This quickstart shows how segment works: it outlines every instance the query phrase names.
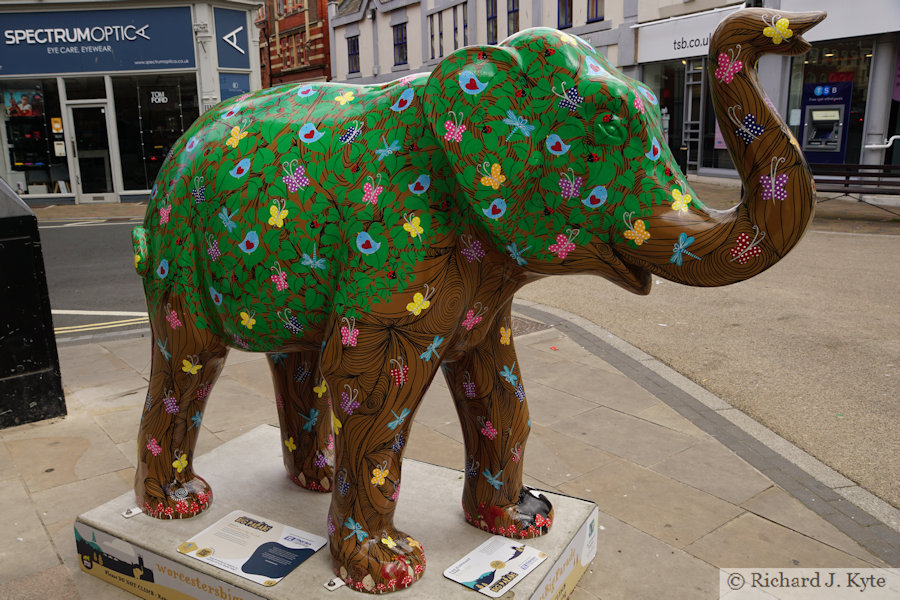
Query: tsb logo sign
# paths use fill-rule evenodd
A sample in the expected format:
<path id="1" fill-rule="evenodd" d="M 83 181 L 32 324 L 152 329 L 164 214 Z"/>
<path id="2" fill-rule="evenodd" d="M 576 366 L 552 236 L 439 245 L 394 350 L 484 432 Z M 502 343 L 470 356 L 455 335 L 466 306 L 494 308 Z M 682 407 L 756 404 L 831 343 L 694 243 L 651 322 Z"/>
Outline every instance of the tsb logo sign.
<path id="1" fill-rule="evenodd" d="M 164 104 L 168 103 L 168 99 L 164 91 L 150 91 L 150 99 L 151 103 L 156 104 Z"/>

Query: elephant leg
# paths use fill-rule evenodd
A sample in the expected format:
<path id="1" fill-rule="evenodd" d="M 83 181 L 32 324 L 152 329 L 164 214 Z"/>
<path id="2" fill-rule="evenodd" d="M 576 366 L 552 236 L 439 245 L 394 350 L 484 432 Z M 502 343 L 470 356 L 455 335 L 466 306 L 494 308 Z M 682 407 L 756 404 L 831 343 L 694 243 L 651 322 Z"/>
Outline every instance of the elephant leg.
<path id="1" fill-rule="evenodd" d="M 498 326 L 496 332 L 491 331 L 479 345 L 471 349 L 459 361 L 444 365 L 444 372 L 461 422 L 466 453 L 465 479 L 462 503 L 466 519 L 470 524 L 495 534 L 519 538 L 535 537 L 547 533 L 554 517 L 552 506 L 546 496 L 522 485 L 523 465 L 522 459 L 530 426 L 530 420 L 513 343 L 508 331 L 501 333 Z M 509 304 L 496 321 L 509 324 Z"/>
<path id="2" fill-rule="evenodd" d="M 138 437 L 138 461 L 135 479 L 136 500 L 146 513 L 158 518 L 187 518 L 203 512 L 212 502 L 212 493 L 206 481 L 193 472 L 194 452 L 205 406 L 212 388 L 224 364 L 228 348 L 207 329 L 198 329 L 192 315 L 186 310 L 181 296 L 170 294 L 150 315 L 153 344 L 150 383 Z"/>
<path id="3" fill-rule="evenodd" d="M 322 370 L 333 398 L 335 447 L 334 488 L 327 523 L 334 571 L 350 586 L 357 590 L 378 593 L 406 588 L 421 577 L 425 568 L 424 549 L 413 537 L 395 527 L 394 514 L 400 490 L 402 458 L 416 409 L 440 362 L 440 357 L 425 349 L 435 338 L 434 332 L 419 333 L 356 322 L 360 332 L 358 346 L 342 347 L 339 335 L 332 335 L 323 351 Z"/>
<path id="4" fill-rule="evenodd" d="M 308 352 L 282 353 L 267 355 L 274 382 L 277 408 L 282 435 L 282 450 L 284 462 L 290 479 L 302 487 L 315 491 L 326 492 L 331 491 L 333 473 L 330 463 L 333 453 L 334 443 L 330 425 L 330 400 L 327 392 L 313 390 L 317 383 L 319 351 Z"/>

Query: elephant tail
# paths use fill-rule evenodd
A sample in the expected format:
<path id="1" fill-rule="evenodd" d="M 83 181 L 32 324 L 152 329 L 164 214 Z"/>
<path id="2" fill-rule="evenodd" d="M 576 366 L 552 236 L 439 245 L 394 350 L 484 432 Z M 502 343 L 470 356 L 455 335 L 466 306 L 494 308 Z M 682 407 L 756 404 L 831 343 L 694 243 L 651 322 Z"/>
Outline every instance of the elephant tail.
<path id="1" fill-rule="evenodd" d="M 148 231 L 143 227 L 140 226 L 133 229 L 132 234 L 132 243 L 134 258 L 134 264 L 136 272 L 142 276 L 147 273 L 149 265 L 149 256 L 147 238 L 148 240 Z"/>

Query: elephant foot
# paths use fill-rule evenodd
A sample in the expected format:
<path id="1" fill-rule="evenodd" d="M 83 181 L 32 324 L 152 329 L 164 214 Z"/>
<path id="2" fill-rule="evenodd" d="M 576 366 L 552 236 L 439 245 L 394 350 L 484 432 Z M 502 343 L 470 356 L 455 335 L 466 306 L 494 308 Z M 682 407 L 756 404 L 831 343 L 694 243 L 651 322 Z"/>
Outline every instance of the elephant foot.
<path id="1" fill-rule="evenodd" d="M 145 490 L 143 498 L 137 497 L 138 503 L 146 514 L 152 517 L 160 519 L 183 519 L 193 517 L 207 509 L 212 503 L 212 492 L 206 481 L 197 476 L 185 482 L 174 481 L 164 486 L 161 493 L 155 493 Z"/>
<path id="2" fill-rule="evenodd" d="M 341 578 L 347 586 L 358 591 L 372 593 L 385 593 L 400 590 L 408 587 L 421 578 L 425 570 L 426 561 L 423 548 L 415 539 L 398 530 L 381 531 L 377 539 L 367 540 L 359 546 L 347 557 L 334 556 L 333 561 L 335 574 Z"/>
<path id="3" fill-rule="evenodd" d="M 323 470 L 321 474 L 315 474 L 308 476 L 301 472 L 295 475 L 289 473 L 289 478 L 297 485 L 307 490 L 324 493 L 330 493 L 332 484 L 332 474 L 330 469 Z"/>
<path id="4" fill-rule="evenodd" d="M 553 521 L 553 509 L 549 500 L 542 494 L 523 485 L 516 504 L 503 507 L 482 503 L 474 510 L 470 510 L 464 501 L 463 506 L 467 522 L 476 527 L 494 534 L 501 535 L 512 538 L 533 538 L 548 533 Z"/>

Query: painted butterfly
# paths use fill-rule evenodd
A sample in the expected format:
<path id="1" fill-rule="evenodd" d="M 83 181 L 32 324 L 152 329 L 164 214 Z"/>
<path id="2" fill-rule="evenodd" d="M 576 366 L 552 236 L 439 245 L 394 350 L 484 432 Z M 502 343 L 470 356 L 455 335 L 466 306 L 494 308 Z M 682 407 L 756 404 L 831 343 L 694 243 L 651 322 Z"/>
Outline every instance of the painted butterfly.
<path id="1" fill-rule="evenodd" d="M 444 141 L 450 141 L 461 142 L 462 138 L 462 134 L 466 131 L 467 127 L 465 124 L 458 125 L 448 119 L 444 124 L 446 131 L 444 137 Z"/>
<path id="2" fill-rule="evenodd" d="M 293 378 L 295 382 L 301 383 L 312 373 L 309 364 L 305 362 L 296 368 Z"/>
<path id="3" fill-rule="evenodd" d="M 232 148 L 236 148 L 241 140 L 248 136 L 248 132 L 243 130 L 240 126 L 233 126 L 230 131 L 229 137 L 226 141 L 226 145 Z"/>
<path id="4" fill-rule="evenodd" d="M 158 456 L 161 452 L 161 448 L 155 438 L 153 438 L 147 443 L 146 447 L 151 453 L 154 456 Z"/>
<path id="5" fill-rule="evenodd" d="M 327 388 L 325 380 L 321 380 L 323 381 L 318 386 L 314 386 L 313 391 L 316 392 L 318 398 L 321 398 L 325 392 L 326 392 Z"/>
<path id="6" fill-rule="evenodd" d="M 305 175 L 305 167 L 299 164 L 299 160 L 296 159 L 282 163 L 283 174 L 282 179 L 290 193 L 295 193 L 302 187 L 306 187 L 310 182 L 309 178 Z"/>
<path id="7" fill-rule="evenodd" d="M 320 452 L 317 452 L 316 456 L 314 460 L 314 465 L 318 468 L 325 468 L 328 464 L 326 456 Z"/>
<path id="8" fill-rule="evenodd" d="M 191 360 L 183 359 L 182 371 L 191 375 L 196 375 L 202 367 L 202 365 L 198 363 L 199 359 L 197 355 L 191 355 L 187 357 Z"/>
<path id="9" fill-rule="evenodd" d="M 482 185 L 490 187 L 494 190 L 499 190 L 500 185 L 506 181 L 506 176 L 502 174 L 502 169 L 500 163 L 495 163 L 489 167 L 487 162 L 486 162 L 478 166 L 478 171 L 481 176 L 480 183 Z"/>
<path id="10" fill-rule="evenodd" d="M 494 440 L 498 433 L 497 429 L 495 428 L 489 420 L 483 420 L 482 423 L 481 434 L 491 440 Z"/>
<path id="11" fill-rule="evenodd" d="M 733 49 L 729 49 L 728 54 L 723 52 L 718 55 L 718 65 L 714 72 L 714 76 L 720 81 L 724 83 L 731 83 L 735 75 L 742 70 L 743 62 L 737 59 L 740 54 L 740 43 L 736 47 L 737 52 Z"/>
<path id="12" fill-rule="evenodd" d="M 241 325 L 247 328 L 248 330 L 252 330 L 257 320 L 254 317 L 255 313 L 249 313 L 245 311 L 241 311 L 239 314 L 241 318 Z"/>
<path id="13" fill-rule="evenodd" d="M 412 313 L 413 315 L 418 316 L 431 305 L 430 299 L 432 298 L 436 290 L 425 283 L 425 292 L 424 296 L 421 292 L 416 292 L 413 297 L 413 301 L 407 304 L 406 310 Z"/>
<path id="14" fill-rule="evenodd" d="M 288 217 L 289 213 L 285 207 L 286 203 L 283 199 L 275 199 L 269 209 L 270 216 L 268 220 L 269 225 L 280 229 L 284 224 L 286 218 Z"/>
<path id="15" fill-rule="evenodd" d="M 359 333 L 359 330 L 355 328 L 355 318 L 349 319 L 343 316 L 342 320 L 346 324 L 341 326 L 340 330 L 341 336 L 341 342 L 343 346 L 349 346 L 354 347 L 356 346 Z"/>
<path id="16" fill-rule="evenodd" d="M 283 291 L 288 288 L 287 273 L 281 268 L 279 263 L 276 262 L 270 269 L 274 271 L 272 275 L 270 275 L 270 279 L 275 286 L 276 291 Z"/>
<path id="17" fill-rule="evenodd" d="M 515 463 L 519 463 L 521 459 L 522 454 L 521 443 L 517 442 L 515 446 L 511 450 L 512 458 Z"/>
<path id="18" fill-rule="evenodd" d="M 477 477 L 478 473 L 478 469 L 480 465 L 480 462 L 475 460 L 473 456 L 466 459 L 464 469 L 467 478 L 473 478 Z"/>
<path id="19" fill-rule="evenodd" d="M 566 172 L 560 174 L 559 185 L 563 198 L 574 198 L 580 196 L 580 188 L 583 182 L 582 177 L 576 176 L 571 168 Z"/>
<path id="20" fill-rule="evenodd" d="M 211 236 L 211 234 L 207 233 L 207 252 L 210 258 L 213 262 L 217 261 L 221 256 L 221 251 L 220 251 L 217 239 Z"/>
<path id="21" fill-rule="evenodd" d="M 753 239 L 746 233 L 741 233 L 736 240 L 737 245 L 729 251 L 732 255 L 731 261 L 736 261 L 740 264 L 746 264 L 752 258 L 761 255 L 761 249 L 759 245 L 765 237 L 765 232 L 760 232 L 759 227 L 754 225 L 755 234 Z"/>
<path id="22" fill-rule="evenodd" d="M 765 22 L 770 24 L 763 29 L 764 36 L 771 38 L 774 44 L 778 45 L 783 41 L 792 37 L 794 32 L 789 27 L 790 24 L 788 19 L 783 17 L 776 19 L 777 15 L 773 15 L 769 20 L 764 19 Z"/>
<path id="23" fill-rule="evenodd" d="M 785 187 L 789 180 L 789 176 L 785 173 L 777 174 L 777 167 L 786 160 L 782 157 L 778 158 L 773 157 L 771 163 L 770 174 L 761 176 L 760 182 L 762 186 L 762 197 L 765 201 L 770 199 L 774 202 L 776 199 L 783 201 L 787 199 L 787 192 Z"/>
<path id="24" fill-rule="evenodd" d="M 353 92 L 348 90 L 340 94 L 334 98 L 336 102 L 343 106 L 355 99 L 355 96 Z"/>
<path id="25" fill-rule="evenodd" d="M 198 176 L 194 178 L 194 186 L 191 193 L 195 200 L 195 203 L 198 204 L 205 201 L 205 193 L 206 187 L 203 183 L 204 178 L 202 176 Z"/>
<path id="26" fill-rule="evenodd" d="M 389 548 L 391 549 L 395 547 L 396 547 L 396 543 L 391 536 L 387 535 L 386 535 L 381 538 L 381 542 Z"/>
<path id="27" fill-rule="evenodd" d="M 168 414 L 174 414 L 178 412 L 177 400 L 175 398 L 172 392 L 168 391 L 163 399 L 164 408 Z"/>
<path id="28" fill-rule="evenodd" d="M 402 228 L 409 233 L 410 237 L 414 239 L 418 237 L 420 238 L 424 231 L 423 227 L 420 226 L 421 221 L 419 216 L 412 216 L 411 218 L 409 213 L 403 215 L 405 222 Z"/>
<path id="29" fill-rule="evenodd" d="M 169 204 L 164 206 L 159 209 L 160 215 L 160 221 L 162 224 L 166 224 L 169 222 L 172 206 Z"/>
<path id="30" fill-rule="evenodd" d="M 462 382 L 462 386 L 464 391 L 464 394 L 467 399 L 474 399 L 477 395 L 476 389 L 476 385 L 474 381 L 472 381 L 470 373 L 467 370 L 464 374 L 464 378 Z"/>
<path id="31" fill-rule="evenodd" d="M 485 252 L 480 241 L 467 234 L 464 234 L 461 239 L 465 245 L 461 250 L 461 252 L 468 262 L 480 261 L 485 255 Z"/>
<path id="32" fill-rule="evenodd" d="M 384 485 L 386 477 L 389 475 L 389 470 L 387 466 L 387 462 L 383 462 L 380 466 L 375 467 L 372 471 L 371 485 L 376 486 Z"/>
<path id="33" fill-rule="evenodd" d="M 650 232 L 646 230 L 646 226 L 644 221 L 640 219 L 632 223 L 631 219 L 635 213 L 631 212 L 629 213 L 624 213 L 623 216 L 627 229 L 624 233 L 624 237 L 634 242 L 636 246 L 640 246 L 651 237 Z"/>
<path id="34" fill-rule="evenodd" d="M 293 437 L 289 437 L 288 439 L 284 440 L 284 443 L 287 448 L 290 452 L 294 452 L 297 448 L 297 446 L 295 442 L 294 441 Z"/>
<path id="35" fill-rule="evenodd" d="M 738 122 L 738 129 L 734 132 L 748 145 L 760 136 L 761 136 L 764 131 L 763 126 L 757 123 L 754 115 L 749 113 L 745 115 L 742 123 Z"/>
<path id="36" fill-rule="evenodd" d="M 635 95 L 633 103 L 634 108 L 641 114 L 644 114 L 645 108 L 643 102 L 639 96 Z"/>
<path id="37" fill-rule="evenodd" d="M 182 472 L 187 468 L 188 462 L 187 456 L 184 452 L 179 455 L 176 455 L 176 460 L 172 462 L 173 469 L 174 467 L 178 473 Z"/>
<path id="38" fill-rule="evenodd" d="M 567 229 L 569 235 L 567 236 L 561 233 L 556 236 L 556 243 L 552 244 L 548 247 L 548 251 L 556 255 L 561 259 L 565 259 L 569 253 L 573 251 L 576 247 L 574 242 L 580 230 Z"/>
<path id="39" fill-rule="evenodd" d="M 167 313 L 166 318 L 171 328 L 176 330 L 183 325 L 178 316 L 176 312 L 167 303 Z"/>
<path id="40" fill-rule="evenodd" d="M 353 121 L 348 129 L 339 137 L 339 141 L 345 144 L 349 144 L 355 141 L 360 134 L 362 130 L 361 124 L 357 121 Z"/>
<path id="41" fill-rule="evenodd" d="M 575 86 L 566 89 L 564 81 L 561 85 L 562 92 L 557 92 L 554 86 L 551 90 L 559 99 L 559 107 L 567 109 L 571 112 L 575 112 L 582 103 L 584 99 L 578 92 Z"/>
<path id="42" fill-rule="evenodd" d="M 295 335 L 301 335 L 303 331 L 303 327 L 296 316 L 291 313 L 290 309 L 284 309 L 283 311 L 275 313 L 276 315 L 282 323 L 285 329 L 286 329 Z"/>
<path id="43" fill-rule="evenodd" d="M 342 496 L 346 496 L 349 492 L 350 486 L 347 475 L 346 469 L 342 469 L 336 476 L 336 486 L 339 492 Z"/>
<path id="44" fill-rule="evenodd" d="M 383 190 L 384 189 L 382 185 L 375 185 L 375 181 L 371 176 L 367 176 L 368 181 L 364 184 L 363 188 L 364 192 L 362 200 L 365 203 L 369 203 L 375 206 L 378 200 L 378 197 Z M 380 174 L 378 174 L 378 178 L 379 184 L 381 178 Z"/>
<path id="45" fill-rule="evenodd" d="M 345 391 L 343 391 L 341 395 L 342 397 L 341 408 L 347 415 L 351 415 L 360 406 L 360 402 L 356 400 L 358 393 L 358 389 L 351 389 L 350 386 L 345 384 Z"/>
<path id="46" fill-rule="evenodd" d="M 408 366 L 405 362 L 404 358 L 402 356 L 397 359 L 390 359 L 390 364 L 396 364 L 396 367 L 390 367 L 390 374 L 394 380 L 394 381 L 397 386 L 401 386 L 408 381 L 408 375 L 409 371 Z"/>
<path id="47" fill-rule="evenodd" d="M 207 383 L 200 386 L 197 390 L 197 397 L 198 401 L 204 400 L 209 394 L 211 388 L 211 384 Z"/>
<path id="48" fill-rule="evenodd" d="M 500 343 L 503 345 L 510 345 L 511 341 L 511 327 L 507 327 L 501 326 L 500 329 Z"/>
<path id="49" fill-rule="evenodd" d="M 395 435 L 394 441 L 392 445 L 392 452 L 399 453 L 403 447 L 405 443 L 405 438 L 402 432 Z"/>
<path id="50" fill-rule="evenodd" d="M 525 399 L 525 393 L 523 384 L 521 382 L 517 382 L 515 389 L 515 394 L 518 400 L 522 403 Z"/>
<path id="51" fill-rule="evenodd" d="M 685 213 L 688 212 L 689 205 L 692 201 L 692 195 L 685 193 L 684 194 L 678 189 L 673 187 L 672 196 L 674 199 L 672 206 L 673 210 Z"/>
<path id="52" fill-rule="evenodd" d="M 483 306 L 481 302 L 476 302 L 474 308 L 468 310 L 465 317 L 462 322 L 462 326 L 466 328 L 469 331 L 482 321 L 483 316 L 487 309 L 487 307 Z"/>

